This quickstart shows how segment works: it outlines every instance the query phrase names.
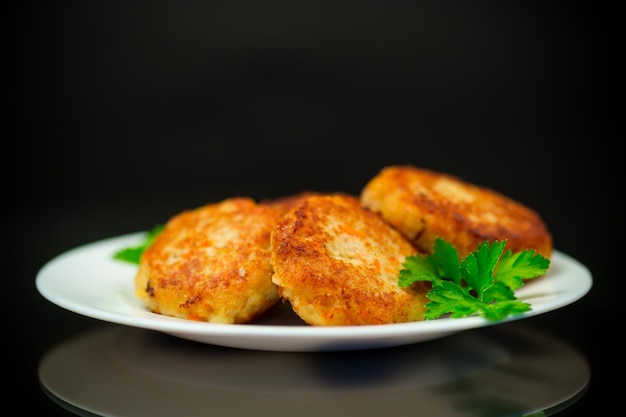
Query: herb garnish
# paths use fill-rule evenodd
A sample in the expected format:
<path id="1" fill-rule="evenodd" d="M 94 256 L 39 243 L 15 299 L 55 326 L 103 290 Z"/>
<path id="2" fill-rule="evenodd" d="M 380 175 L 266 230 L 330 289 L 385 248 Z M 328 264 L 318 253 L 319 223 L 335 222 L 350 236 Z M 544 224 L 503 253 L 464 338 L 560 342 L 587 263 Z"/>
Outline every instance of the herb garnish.
<path id="1" fill-rule="evenodd" d="M 156 225 L 152 230 L 146 232 L 144 240 L 140 244 L 136 246 L 123 248 L 114 253 L 113 258 L 119 260 L 134 264 L 139 264 L 141 255 L 152 243 L 154 239 L 162 230 L 164 226 L 163 224 Z"/>
<path id="2" fill-rule="evenodd" d="M 458 252 L 450 243 L 442 239 L 436 239 L 431 255 L 416 254 L 406 258 L 398 280 L 399 286 L 406 287 L 417 281 L 428 281 L 432 283 L 432 287 L 427 296 L 430 301 L 426 304 L 425 320 L 437 319 L 448 313 L 453 318 L 472 316 L 482 316 L 491 321 L 499 321 L 510 315 L 518 314 L 531 310 L 531 305 L 515 298 L 514 291 L 524 285 L 524 279 L 536 278 L 546 273 L 551 261 L 532 250 L 526 250 L 514 253 L 510 251 L 504 252 L 506 241 L 484 242 L 477 249 L 466 256 L 459 262 Z"/>

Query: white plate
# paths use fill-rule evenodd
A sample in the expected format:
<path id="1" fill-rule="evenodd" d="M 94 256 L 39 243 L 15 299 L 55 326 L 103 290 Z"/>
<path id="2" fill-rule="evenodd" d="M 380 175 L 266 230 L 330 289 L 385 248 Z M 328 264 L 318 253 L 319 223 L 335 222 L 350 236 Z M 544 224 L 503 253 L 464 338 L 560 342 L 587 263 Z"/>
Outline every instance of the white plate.
<path id="1" fill-rule="evenodd" d="M 274 351 L 323 351 L 376 348 L 402 345 L 425 341 L 462 331 L 495 324 L 481 317 L 472 317 L 456 319 L 444 318 L 434 320 L 386 325 L 317 327 L 305 325 L 285 304 L 270 312 L 256 324 L 215 324 L 172 318 L 149 312 L 134 295 L 134 276 L 137 267 L 111 258 L 118 249 L 139 244 L 144 239 L 145 233 L 134 233 L 95 242 L 73 249 L 54 258 L 42 267 L 36 276 L 36 288 L 46 299 L 70 311 L 104 321 L 158 331 L 179 337 L 200 342 L 230 347 Z M 582 263 L 565 254 L 555 250 L 547 275 L 528 282 L 516 292 L 518 298 L 531 304 L 532 309 L 524 314 L 511 317 L 498 323 L 534 316 L 554 310 L 575 302 L 586 294 L 592 286 L 592 274 Z"/>

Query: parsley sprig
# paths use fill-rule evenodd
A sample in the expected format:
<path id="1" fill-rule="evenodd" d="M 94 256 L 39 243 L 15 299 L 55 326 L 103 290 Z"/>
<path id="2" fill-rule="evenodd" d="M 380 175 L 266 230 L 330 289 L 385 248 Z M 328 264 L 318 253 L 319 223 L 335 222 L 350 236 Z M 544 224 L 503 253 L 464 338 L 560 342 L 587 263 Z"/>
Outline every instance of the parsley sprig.
<path id="1" fill-rule="evenodd" d="M 520 252 L 504 251 L 506 241 L 484 242 L 475 250 L 459 261 L 458 252 L 450 243 L 442 239 L 436 239 L 431 255 L 417 254 L 407 257 L 400 272 L 398 282 L 400 286 L 407 287 L 417 281 L 428 281 L 432 283 L 432 287 L 427 296 L 430 301 L 426 303 L 425 320 L 432 320 L 448 314 L 453 318 L 472 316 L 482 316 L 491 321 L 499 321 L 510 315 L 520 314 L 531 309 L 530 304 L 517 299 L 514 292 L 524 284 L 524 280 L 538 277 L 546 273 L 551 261 L 532 250 L 525 250 Z"/>
<path id="2" fill-rule="evenodd" d="M 121 249 L 117 251 L 112 255 L 114 259 L 126 262 L 133 264 L 139 264 L 140 258 L 142 253 L 151 245 L 155 238 L 162 230 L 164 226 L 163 224 L 158 224 L 145 234 L 144 238 L 141 243 L 135 246 L 127 247 Z"/>

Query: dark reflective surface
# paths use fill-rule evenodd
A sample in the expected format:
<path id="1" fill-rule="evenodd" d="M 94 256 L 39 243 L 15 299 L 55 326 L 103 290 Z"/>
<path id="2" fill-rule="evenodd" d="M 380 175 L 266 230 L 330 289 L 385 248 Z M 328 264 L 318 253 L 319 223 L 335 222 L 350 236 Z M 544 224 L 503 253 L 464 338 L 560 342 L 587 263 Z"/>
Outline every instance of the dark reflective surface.
<path id="1" fill-rule="evenodd" d="M 156 388 L 135 405 L 177 403 L 155 381 L 177 388 L 188 387 L 192 396 L 220 389 L 238 406 L 242 393 L 263 402 L 276 395 L 258 390 L 293 390 L 306 404 L 303 410 L 290 410 L 293 417 L 325 407 L 320 396 L 348 409 L 368 405 L 389 415 L 397 410 L 387 396 L 411 393 L 433 400 L 407 406 L 406 415 L 415 415 L 431 406 L 494 415 L 530 407 L 535 402 L 560 416 L 587 416 L 623 405 L 614 381 L 620 379 L 622 350 L 619 340 L 624 303 L 623 254 L 622 154 L 614 149 L 622 124 L 615 101 L 621 82 L 616 5 L 539 2 L 388 3 L 384 4 L 228 2 L 210 1 L 182 5 L 158 2 L 88 3 L 73 0 L 61 2 L 8 2 L 2 14 L 4 32 L 2 195 L 3 346 L 5 403 L 34 415 L 48 416 L 77 414 L 39 379 L 44 365 L 70 349 L 82 365 L 66 365 L 54 376 L 77 383 L 61 385 L 68 400 L 112 406 L 120 375 L 141 379 L 139 386 Z M 444 371 L 434 386 L 419 378 L 434 371 L 417 358 L 425 346 L 402 347 L 393 355 L 377 352 L 303 359 L 286 356 L 300 372 L 276 374 L 268 386 L 231 374 L 221 387 L 186 363 L 182 375 L 148 361 L 165 355 L 169 364 L 183 350 L 196 358 L 205 352 L 237 368 L 241 358 L 263 373 L 268 370 L 254 359 L 261 353 L 237 353 L 116 327 L 68 312 L 40 297 L 34 284 L 37 271 L 52 258 L 68 250 L 101 239 L 149 229 L 183 209 L 237 195 L 270 198 L 305 190 L 357 192 L 385 165 L 407 163 L 448 172 L 506 193 L 540 212 L 554 236 L 555 247 L 589 267 L 595 285 L 580 302 L 523 322 L 530 343 L 513 343 L 508 327 L 476 335 L 491 346 L 513 348 L 515 361 L 491 364 L 484 381 L 474 371 L 495 353 L 471 351 L 475 362 L 454 361 L 468 377 L 450 380 Z M 548 365 L 538 370 L 530 359 L 559 352 L 588 366 L 589 381 L 576 397 L 577 377 L 551 386 L 561 375 Z M 88 374 L 90 349 L 116 364 Z M 276 406 L 256 410 L 256 416 L 273 415 L 289 411 Z M 433 347 L 428 352 L 442 370 L 450 367 Z M 460 353 L 442 341 L 435 343 L 454 357 Z M 131 390 L 117 393 L 129 396 L 119 407 L 132 405 Z M 93 383 L 110 384 L 94 396 Z M 140 357 L 139 346 L 150 348 L 151 357 Z M 348 396 L 343 386 L 368 393 Z M 390 391 L 381 391 L 380 380 L 390 385 Z M 290 396 L 281 395 L 280 401 L 296 401 Z M 551 363 L 566 366 L 557 356 Z M 101 337 L 102 345 L 88 344 Z"/>
<path id="2" fill-rule="evenodd" d="M 420 413 L 431 416 L 495 416 L 524 415 L 540 411 L 550 414 L 574 403 L 586 389 L 590 378 L 589 366 L 584 357 L 570 346 L 530 326 L 513 323 L 505 325 L 465 332 L 434 341 L 401 347 L 350 352 L 290 353 L 231 349 L 196 343 L 145 330 L 110 325 L 100 326 L 60 343 L 45 354 L 38 370 L 43 389 L 56 404 L 79 415 L 85 412 L 130 417 L 146 415 L 163 416 L 179 414 L 191 417 L 205 415 L 252 415 L 262 410 L 276 416 L 292 416 L 296 409 L 301 416 L 359 416 L 405 415 L 407 409 L 418 407 Z"/>

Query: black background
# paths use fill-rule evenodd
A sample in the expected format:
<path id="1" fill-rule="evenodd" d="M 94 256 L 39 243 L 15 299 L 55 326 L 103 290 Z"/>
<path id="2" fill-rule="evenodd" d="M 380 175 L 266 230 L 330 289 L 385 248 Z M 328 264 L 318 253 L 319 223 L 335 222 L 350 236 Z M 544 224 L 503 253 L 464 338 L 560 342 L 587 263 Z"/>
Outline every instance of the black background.
<path id="1" fill-rule="evenodd" d="M 613 387 L 606 385 L 621 360 L 617 347 L 624 285 L 619 265 L 624 252 L 624 225 L 618 198 L 622 192 L 617 126 L 618 79 L 616 7 L 600 3 L 540 2 L 237 2 L 3 2 L 3 101 L 3 195 L 5 282 L 4 324 L 10 387 L 33 399 L 33 407 L 46 407 L 37 380 L 37 360 L 56 341 L 94 322 L 58 308 L 39 296 L 33 282 L 40 266 L 66 250 L 98 239 L 149 229 L 181 210 L 236 195 L 269 198 L 305 190 L 360 192 L 361 187 L 385 165 L 406 163 L 443 171 L 500 191 L 532 207 L 544 217 L 554 237 L 555 247 L 583 262 L 592 272 L 595 286 L 585 298 L 542 319 L 541 324 L 576 347 L 590 362 L 592 378 L 587 394 L 565 416 L 610 404 Z"/>

